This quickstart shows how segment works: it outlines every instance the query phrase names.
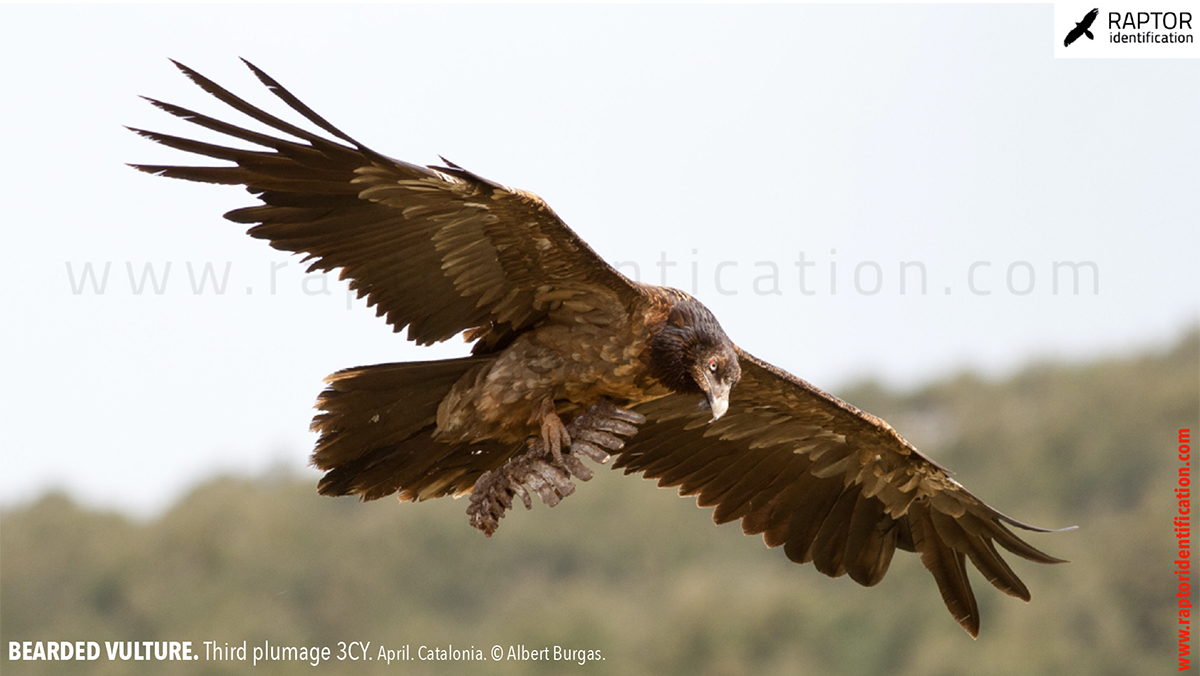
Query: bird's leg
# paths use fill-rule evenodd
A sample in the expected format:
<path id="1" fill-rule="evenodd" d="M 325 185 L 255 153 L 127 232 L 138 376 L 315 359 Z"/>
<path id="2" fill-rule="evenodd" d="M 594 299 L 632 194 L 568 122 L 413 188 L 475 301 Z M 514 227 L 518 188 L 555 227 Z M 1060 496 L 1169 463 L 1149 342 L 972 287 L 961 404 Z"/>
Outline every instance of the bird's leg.
<path id="1" fill-rule="evenodd" d="M 556 464 L 561 466 L 563 461 L 563 449 L 571 446 L 571 435 L 555 410 L 552 398 L 546 398 L 542 403 L 535 414 L 540 420 L 543 447 L 548 448 Z"/>
<path id="2" fill-rule="evenodd" d="M 500 467 L 482 474 L 475 484 L 468 509 L 469 523 L 489 537 L 498 527 L 498 521 L 512 505 L 514 496 L 519 497 L 528 510 L 533 506 L 528 491 L 536 492 L 541 500 L 552 507 L 575 490 L 572 476 L 586 482 L 595 474 L 580 460 L 581 456 L 603 464 L 610 458 L 609 451 L 618 451 L 625 445 L 621 436 L 631 437 L 645 418 L 636 412 L 621 409 L 603 398 L 564 426 L 554 411 L 542 416 L 542 436 L 533 438 L 524 452 L 516 455 Z M 545 421 L 551 416 L 554 422 L 548 426 Z M 555 440 L 560 444 L 556 454 L 554 446 Z"/>

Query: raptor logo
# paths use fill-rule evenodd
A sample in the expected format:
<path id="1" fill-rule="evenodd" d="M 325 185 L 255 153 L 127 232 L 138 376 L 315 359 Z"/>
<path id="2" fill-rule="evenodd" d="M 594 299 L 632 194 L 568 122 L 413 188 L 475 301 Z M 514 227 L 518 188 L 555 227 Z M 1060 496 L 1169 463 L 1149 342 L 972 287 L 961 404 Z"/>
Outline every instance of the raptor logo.
<path id="1" fill-rule="evenodd" d="M 1082 20 L 1076 23 L 1075 27 L 1068 33 L 1064 41 L 1064 47 L 1068 47 L 1082 36 L 1086 35 L 1089 40 L 1094 39 L 1093 33 L 1089 30 L 1098 15 L 1098 8 L 1094 8 L 1084 16 Z"/>

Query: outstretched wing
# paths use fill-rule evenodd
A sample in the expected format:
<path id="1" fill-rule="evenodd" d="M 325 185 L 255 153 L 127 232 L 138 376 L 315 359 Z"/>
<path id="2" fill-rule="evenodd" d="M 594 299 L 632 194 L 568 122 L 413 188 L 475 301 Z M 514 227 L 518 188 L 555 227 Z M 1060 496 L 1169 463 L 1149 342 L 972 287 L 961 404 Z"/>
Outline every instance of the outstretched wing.
<path id="1" fill-rule="evenodd" d="M 263 204 L 231 211 L 225 217 L 235 222 L 255 224 L 248 232 L 281 250 L 303 254 L 312 261 L 309 271 L 342 268 L 341 276 L 398 331 L 407 326 L 409 339 L 427 345 L 473 329 L 468 337 L 483 339 L 476 349 L 486 351 L 553 311 L 589 313 L 619 312 L 639 294 L 634 284 L 608 265 L 535 195 L 493 183 L 449 162 L 440 167 L 423 167 L 382 156 L 332 126 L 261 70 L 245 62 L 263 84 L 290 107 L 337 141 L 291 124 L 253 106 L 182 64 L 175 63 L 199 87 L 239 112 L 291 138 L 282 138 L 245 129 L 168 103 L 147 99 L 155 106 L 181 119 L 267 150 L 232 148 L 139 129 L 132 130 L 165 146 L 229 162 L 233 166 L 207 167 L 133 165 L 141 171 L 200 182 L 245 185 Z"/>
<path id="2" fill-rule="evenodd" d="M 976 498 L 882 421 L 739 349 L 742 377 L 732 392 L 729 412 L 711 425 L 708 411 L 698 411 L 694 398 L 672 395 L 635 408 L 649 419 L 613 465 L 658 481 L 660 486 L 678 486 L 681 495 L 697 495 L 699 506 L 715 506 L 714 519 L 719 524 L 741 518 L 745 534 L 762 534 L 768 547 L 783 545 L 786 556 L 797 563 L 812 562 L 820 572 L 835 577 L 847 574 L 861 584 L 871 586 L 883 579 L 896 547 L 919 553 L 923 564 L 933 575 L 949 611 L 972 637 L 979 633 L 979 613 L 965 570 L 968 558 L 996 588 L 1028 602 L 1030 592 L 997 551 L 996 544 L 1026 559 L 1043 563 L 1062 562 L 1021 541 L 1005 524 L 1042 531 L 1010 519 Z"/>
<path id="3" fill-rule="evenodd" d="M 1082 26 L 1083 32 L 1087 32 L 1097 17 L 1099 12 L 1099 8 L 1095 8 L 1086 14 L 1083 20 L 1080 24 Z"/>

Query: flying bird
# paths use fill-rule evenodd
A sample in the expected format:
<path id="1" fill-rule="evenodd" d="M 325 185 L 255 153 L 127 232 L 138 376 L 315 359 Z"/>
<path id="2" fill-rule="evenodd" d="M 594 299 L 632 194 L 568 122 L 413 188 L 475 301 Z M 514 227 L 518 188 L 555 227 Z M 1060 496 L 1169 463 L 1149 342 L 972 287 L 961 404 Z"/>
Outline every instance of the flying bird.
<path id="1" fill-rule="evenodd" d="M 451 162 L 425 167 L 383 156 L 335 128 L 260 69 L 245 63 L 270 91 L 317 130 L 295 126 L 248 103 L 190 68 L 175 63 L 189 79 L 223 103 L 278 133 L 264 134 L 162 101 L 146 99 L 167 114 L 258 148 L 243 149 L 138 129 L 132 131 L 171 148 L 226 162 L 224 166 L 130 165 L 147 173 L 207 183 L 244 185 L 260 202 L 224 215 L 276 249 L 303 255 L 310 272 L 336 270 L 398 332 L 406 327 L 408 339 L 425 346 L 462 334 L 473 345 L 470 356 L 449 360 L 372 365 L 340 371 L 328 377 L 312 427 L 319 435 L 311 462 L 324 472 L 318 492 L 371 500 L 394 494 L 405 501 L 470 494 L 470 523 L 490 535 L 516 497 L 530 507 L 530 492 L 552 506 L 593 475 L 584 458 L 621 468 L 696 497 L 718 524 L 740 519 L 745 534 L 761 534 L 768 547 L 782 546 L 788 559 L 869 586 L 881 581 L 897 548 L 919 554 L 951 614 L 973 638 L 979 633 L 979 611 L 967 575 L 967 559 L 999 590 L 1028 602 L 1031 594 L 995 546 L 1037 563 L 1062 562 L 1019 539 L 1009 527 L 1046 532 L 1005 516 L 977 498 L 903 438 L 889 424 L 738 348 L 706 306 L 683 291 L 631 281 L 605 262 L 537 196 L 481 177 Z"/>
<path id="2" fill-rule="evenodd" d="M 1090 27 L 1098 16 L 1099 9 L 1095 8 L 1087 13 L 1081 21 L 1076 23 L 1075 27 L 1069 32 L 1064 41 L 1064 47 L 1068 47 L 1079 38 L 1085 35 L 1090 40 L 1095 38 L 1090 31 Z"/>

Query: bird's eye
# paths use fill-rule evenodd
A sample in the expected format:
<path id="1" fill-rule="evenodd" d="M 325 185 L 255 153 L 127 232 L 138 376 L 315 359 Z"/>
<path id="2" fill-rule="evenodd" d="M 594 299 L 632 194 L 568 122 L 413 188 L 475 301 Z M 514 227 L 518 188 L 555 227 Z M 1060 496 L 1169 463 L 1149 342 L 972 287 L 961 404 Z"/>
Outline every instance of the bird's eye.
<path id="1" fill-rule="evenodd" d="M 716 373 L 718 369 L 718 363 L 715 358 L 711 358 L 708 362 L 708 367 L 711 372 Z"/>

